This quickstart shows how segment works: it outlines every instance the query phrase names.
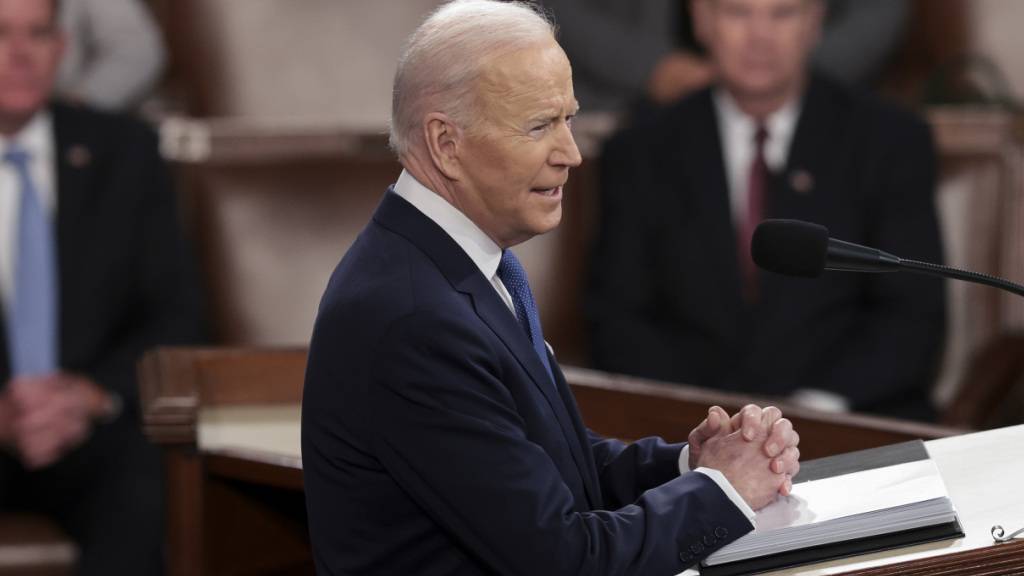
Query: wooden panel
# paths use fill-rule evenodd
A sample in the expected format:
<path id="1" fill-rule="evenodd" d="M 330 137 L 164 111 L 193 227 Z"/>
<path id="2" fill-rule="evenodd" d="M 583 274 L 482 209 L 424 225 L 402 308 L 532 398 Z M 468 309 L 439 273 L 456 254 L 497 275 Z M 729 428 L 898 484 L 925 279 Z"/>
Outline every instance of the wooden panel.
<path id="1" fill-rule="evenodd" d="M 685 441 L 690 429 L 706 417 L 708 406 L 718 405 L 733 413 L 747 404 L 777 405 L 790 420 L 801 436 L 800 450 L 804 460 L 915 439 L 934 439 L 963 433 L 963 429 L 922 424 L 888 418 L 851 414 L 832 414 L 815 411 L 748 395 L 723 393 L 700 388 L 567 367 L 564 370 L 585 421 L 590 428 L 608 436 L 631 439 L 647 436 L 660 436 L 673 441 Z"/>
<path id="2" fill-rule="evenodd" d="M 1009 421 L 1019 422 L 1024 420 L 1024 404 L 1020 398 L 1019 390 L 1024 382 L 1024 334 L 1014 333 L 994 339 L 976 355 L 968 372 L 972 376 L 969 385 L 963 387 L 942 418 L 945 423 L 953 426 L 976 427 L 985 429 L 997 427 Z"/>
<path id="3" fill-rule="evenodd" d="M 312 567 L 303 501 L 301 461 L 295 457 L 220 448 L 215 454 L 197 451 L 195 424 L 200 410 L 208 398 L 222 406 L 286 401 L 299 402 L 306 355 L 303 349 L 201 349 L 171 348 L 154 351 L 145 357 L 142 368 L 147 429 L 155 441 L 164 445 L 169 491 L 169 573 L 173 576 L 215 574 L 308 574 Z M 680 441 L 705 414 L 708 406 L 715 403 L 731 411 L 751 402 L 765 404 L 761 399 L 568 367 L 565 371 L 589 426 L 606 434 L 629 438 L 654 434 Z M 917 438 L 943 438 L 959 430 L 859 415 L 826 414 L 782 405 L 802 436 L 801 449 L 805 459 Z M 950 555 L 953 573 L 970 567 L 977 554 Z M 178 433 L 165 435 L 169 412 L 192 424 L 191 429 L 178 424 Z M 899 574 L 911 566 L 946 565 L 944 560 L 925 560 L 887 571 L 865 574 Z"/>
<path id="4" fill-rule="evenodd" d="M 0 576 L 68 576 L 73 573 L 77 551 L 76 547 L 54 523 L 40 516 L 25 514 L 0 514 Z"/>
<path id="5" fill-rule="evenodd" d="M 969 51 L 970 41 L 968 26 L 968 2 L 964 0 L 913 0 L 908 29 L 903 44 L 896 51 L 884 75 L 882 83 L 886 93 L 909 104 L 918 105 L 929 96 L 927 90 L 929 81 L 933 80 L 936 70 Z"/>
<path id="6" fill-rule="evenodd" d="M 208 455 L 206 461 L 206 468 L 209 474 L 229 479 L 235 479 L 255 484 L 271 486 L 301 492 L 303 488 L 303 481 L 301 463 L 296 467 L 294 460 L 272 457 L 274 455 L 238 452 L 227 452 Z"/>
<path id="7" fill-rule="evenodd" d="M 192 447 L 177 446 L 164 450 L 164 457 L 167 501 L 167 532 L 166 537 L 168 554 L 166 555 L 168 576 L 190 576 L 203 574 L 206 527 L 203 517 L 206 502 L 204 498 L 204 472 L 201 458 Z"/>
<path id="8" fill-rule="evenodd" d="M 292 403 L 300 402 L 306 358 L 304 349 L 220 349 L 162 348 L 147 354 L 142 363 L 143 398 L 147 431 L 160 443 L 195 442 L 195 425 L 199 406 Z M 656 434 L 672 440 L 684 440 L 690 429 L 704 418 L 708 407 L 717 404 L 733 412 L 748 403 L 771 404 L 771 400 L 570 367 L 564 369 L 587 426 L 607 435 L 629 439 Z M 778 403 L 802 434 L 805 457 L 815 457 L 917 438 L 930 439 L 957 434 L 963 430 L 871 416 L 824 413 Z"/>
<path id="9" fill-rule="evenodd" d="M 848 572 L 846 576 L 944 576 L 963 575 L 986 576 L 1019 575 L 1024 573 L 1024 541 L 1020 541 L 959 553 L 868 569 Z"/>
<path id="10" fill-rule="evenodd" d="M 947 264 L 1020 282 L 1024 281 L 1024 271 L 1020 266 L 1024 249 L 1024 116 L 991 109 L 961 109 L 945 107 L 932 109 L 928 115 L 942 158 L 942 176 L 939 196 Z M 1024 404 L 1007 393 L 1011 382 L 1021 374 L 1000 374 L 1012 365 L 1012 355 L 999 353 L 1009 334 L 1024 331 L 1024 299 L 992 288 L 959 282 L 948 282 L 949 311 L 946 349 L 936 396 L 945 409 L 942 420 L 947 423 L 978 428 L 998 427 L 1022 421 L 1011 414 L 1024 412 Z M 998 410 L 1000 402 L 1015 402 L 1016 410 Z"/>
<path id="11" fill-rule="evenodd" d="M 264 574 L 269 575 L 313 574 L 313 566 L 302 490 L 282 489 L 271 482 L 255 481 L 223 476 L 213 472 L 214 462 L 210 461 L 210 474 L 204 487 L 207 506 L 204 516 L 208 554 L 205 559 L 204 574 L 223 576 Z"/>
<path id="12" fill-rule="evenodd" d="M 280 349 L 266 350 L 244 349 L 160 348 L 146 354 L 140 362 L 139 371 L 144 430 L 156 442 L 166 444 L 182 443 L 195 445 L 197 414 L 200 406 L 300 403 L 306 356 L 305 349 Z"/>

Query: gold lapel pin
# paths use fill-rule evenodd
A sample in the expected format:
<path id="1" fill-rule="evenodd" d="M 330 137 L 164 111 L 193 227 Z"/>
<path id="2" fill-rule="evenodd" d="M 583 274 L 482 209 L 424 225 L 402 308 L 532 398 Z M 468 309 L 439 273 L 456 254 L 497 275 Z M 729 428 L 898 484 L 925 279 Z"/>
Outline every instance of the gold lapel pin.
<path id="1" fill-rule="evenodd" d="M 71 145 L 67 151 L 66 156 L 67 161 L 73 168 L 83 168 L 89 165 L 92 160 L 92 155 L 89 149 L 85 145 Z"/>
<path id="2" fill-rule="evenodd" d="M 797 169 L 792 172 L 790 176 L 790 187 L 797 193 L 803 195 L 807 195 L 811 193 L 815 186 L 814 176 L 807 171 L 802 169 Z"/>

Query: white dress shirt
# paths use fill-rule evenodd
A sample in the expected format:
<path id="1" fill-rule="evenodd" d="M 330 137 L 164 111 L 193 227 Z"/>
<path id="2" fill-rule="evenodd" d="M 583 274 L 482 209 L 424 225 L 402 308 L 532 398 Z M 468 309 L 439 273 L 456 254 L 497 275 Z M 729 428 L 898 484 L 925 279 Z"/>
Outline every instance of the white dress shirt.
<path id="1" fill-rule="evenodd" d="M 511 296 L 497 274 L 502 255 L 502 249 L 485 233 L 463 213 L 443 198 L 420 183 L 404 169 L 394 187 L 395 193 L 407 201 L 444 230 L 470 258 L 485 277 L 489 279 L 503 301 L 515 317 L 515 307 Z"/>
<path id="2" fill-rule="evenodd" d="M 755 155 L 755 136 L 758 126 L 757 120 L 741 111 L 732 96 L 724 88 L 714 91 L 714 99 L 729 189 L 731 207 L 734 222 L 745 222 L 748 208 L 749 180 L 750 171 Z M 772 172 L 779 172 L 785 168 L 801 105 L 800 100 L 794 100 L 772 114 L 763 122 L 768 134 L 764 151 L 766 164 Z"/>
<path id="3" fill-rule="evenodd" d="M 19 176 L 14 166 L 1 160 L 10 146 L 15 145 L 29 154 L 29 172 L 34 186 L 51 218 L 56 217 L 57 197 L 55 188 L 56 178 L 55 146 L 51 116 L 45 111 L 36 114 L 22 130 L 11 138 L 0 136 L 0 297 L 6 317 L 10 318 L 9 309 L 13 295 L 18 232 L 18 215 L 22 190 Z"/>
<path id="4" fill-rule="evenodd" d="M 440 196 L 424 186 L 407 172 L 403 170 L 394 188 L 395 193 L 407 201 L 444 230 L 463 250 L 491 283 L 512 314 L 515 315 L 512 298 L 496 273 L 501 260 L 502 250 L 495 242 L 464 214 Z M 712 479 L 747 518 L 753 520 L 754 513 L 723 474 L 719 471 L 701 467 L 693 471 L 701 473 Z M 681 452 L 679 459 L 679 467 L 681 475 L 690 472 L 688 462 L 690 450 L 686 446 Z"/>

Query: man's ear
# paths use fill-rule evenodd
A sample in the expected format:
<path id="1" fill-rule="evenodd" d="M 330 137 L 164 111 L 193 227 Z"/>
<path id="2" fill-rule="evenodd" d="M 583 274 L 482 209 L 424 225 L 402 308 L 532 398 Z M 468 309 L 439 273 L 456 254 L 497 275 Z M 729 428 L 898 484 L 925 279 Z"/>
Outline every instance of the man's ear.
<path id="1" fill-rule="evenodd" d="M 809 36 L 810 44 L 812 49 L 818 45 L 822 41 L 824 23 L 826 12 L 825 2 L 821 0 L 809 0 L 808 14 L 810 30 Z"/>
<path id="2" fill-rule="evenodd" d="M 707 49 L 709 45 L 709 38 L 710 14 L 711 6 L 708 5 L 711 0 L 689 0 L 690 15 L 694 38 L 697 40 L 699 44 Z"/>
<path id="3" fill-rule="evenodd" d="M 460 154 L 460 148 L 463 132 L 446 114 L 439 112 L 432 112 L 425 117 L 423 127 L 424 137 L 430 157 L 436 169 L 449 179 L 453 181 L 459 181 L 462 172 Z"/>

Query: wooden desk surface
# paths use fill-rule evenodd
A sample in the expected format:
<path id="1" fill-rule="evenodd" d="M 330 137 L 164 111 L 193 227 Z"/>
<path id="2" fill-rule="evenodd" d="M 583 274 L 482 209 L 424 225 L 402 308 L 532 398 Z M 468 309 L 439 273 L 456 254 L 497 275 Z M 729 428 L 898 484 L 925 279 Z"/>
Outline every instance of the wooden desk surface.
<path id="1" fill-rule="evenodd" d="M 1009 532 L 1024 526 L 1024 491 L 1019 489 L 1020 479 L 1024 474 L 1024 425 L 928 441 L 926 445 L 942 474 L 965 531 L 964 538 L 871 554 L 775 572 L 777 576 L 814 576 L 846 573 L 882 567 L 898 563 L 989 547 L 993 544 L 990 532 L 993 525 L 1002 525 Z M 281 467 L 291 470 L 297 479 L 301 477 L 301 457 L 299 445 L 299 407 L 285 406 L 230 407 L 207 408 L 200 411 L 199 442 L 201 451 L 240 464 L 248 460 L 260 465 Z"/>

